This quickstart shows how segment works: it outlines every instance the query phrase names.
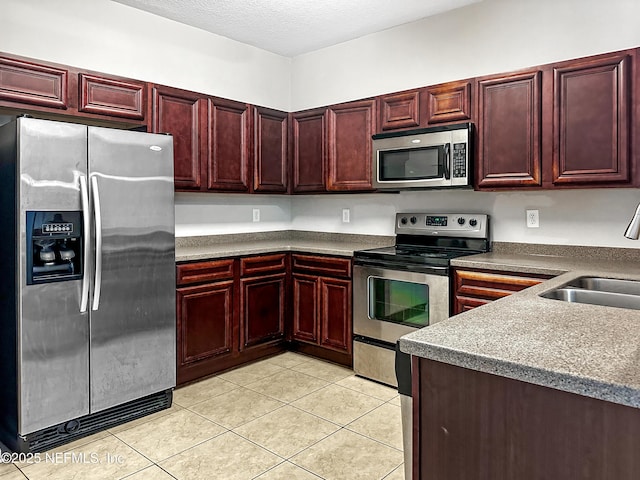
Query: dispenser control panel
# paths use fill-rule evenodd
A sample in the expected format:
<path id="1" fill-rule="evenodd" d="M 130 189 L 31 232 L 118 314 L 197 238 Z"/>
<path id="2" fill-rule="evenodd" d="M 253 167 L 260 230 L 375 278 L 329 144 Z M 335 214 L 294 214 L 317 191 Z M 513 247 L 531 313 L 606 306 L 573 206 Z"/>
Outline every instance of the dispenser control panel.
<path id="1" fill-rule="evenodd" d="M 74 229 L 73 227 L 73 223 L 46 223 L 42 225 L 42 233 L 73 233 Z"/>

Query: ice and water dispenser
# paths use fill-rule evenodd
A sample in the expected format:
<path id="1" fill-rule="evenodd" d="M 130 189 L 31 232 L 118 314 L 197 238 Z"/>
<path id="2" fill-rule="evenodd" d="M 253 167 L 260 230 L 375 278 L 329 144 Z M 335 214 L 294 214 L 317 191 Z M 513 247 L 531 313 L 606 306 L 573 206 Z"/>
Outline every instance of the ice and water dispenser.
<path id="1" fill-rule="evenodd" d="M 26 216 L 27 250 L 27 284 L 30 285 L 51 282 L 80 279 L 83 273 L 82 255 L 83 249 L 82 212 L 78 211 L 64 211 L 60 212 L 42 211 L 29 211 Z"/>

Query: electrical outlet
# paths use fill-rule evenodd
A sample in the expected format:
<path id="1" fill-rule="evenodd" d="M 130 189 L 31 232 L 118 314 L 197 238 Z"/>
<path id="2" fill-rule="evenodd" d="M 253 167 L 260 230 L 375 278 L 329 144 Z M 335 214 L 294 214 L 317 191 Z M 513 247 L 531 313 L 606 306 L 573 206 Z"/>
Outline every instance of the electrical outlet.
<path id="1" fill-rule="evenodd" d="M 350 209 L 348 208 L 343 208 L 342 211 L 342 222 L 345 223 L 350 223 Z"/>
<path id="2" fill-rule="evenodd" d="M 254 208 L 253 211 L 253 222 L 260 222 L 260 209 L 256 208 Z"/>
<path id="3" fill-rule="evenodd" d="M 528 228 L 538 228 L 539 226 L 539 210 L 526 210 L 526 224 Z"/>

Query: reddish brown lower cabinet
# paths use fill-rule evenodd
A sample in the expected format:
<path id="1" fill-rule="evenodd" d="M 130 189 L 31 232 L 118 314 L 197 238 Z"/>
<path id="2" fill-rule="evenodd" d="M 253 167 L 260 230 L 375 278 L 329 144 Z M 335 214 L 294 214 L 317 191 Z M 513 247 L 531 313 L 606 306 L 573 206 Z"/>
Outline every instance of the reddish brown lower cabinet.
<path id="1" fill-rule="evenodd" d="M 630 407 L 430 360 L 414 357 L 413 379 L 414 421 L 413 478 L 417 480 L 561 480 L 637 480 L 640 470 L 640 457 L 637 452 L 640 435 L 640 409 Z"/>
<path id="2" fill-rule="evenodd" d="M 177 270 L 178 287 L 176 300 L 177 316 L 177 383 L 181 384 L 217 371 L 221 358 L 231 357 L 238 348 L 236 285 L 234 271 L 234 259 L 221 260 L 178 265 Z M 185 286 L 190 283 L 206 282 L 195 285 Z"/>
<path id="3" fill-rule="evenodd" d="M 286 312 L 286 290 L 287 286 L 286 277 L 286 254 L 278 254 L 244 258 L 240 259 L 241 266 L 240 291 L 241 299 L 240 304 L 241 350 L 270 342 L 283 340 Z M 246 276 L 249 272 L 253 276 Z"/>
<path id="4" fill-rule="evenodd" d="M 455 267 L 453 274 L 454 288 L 452 314 L 455 315 L 517 292 L 553 277 L 549 275 L 527 274 L 512 272 L 477 270 L 469 270 Z"/>
<path id="5" fill-rule="evenodd" d="M 347 365 L 352 365 L 352 315 L 351 311 L 352 299 L 351 260 L 345 258 L 292 254 L 292 339 L 299 350 Z"/>
<path id="6" fill-rule="evenodd" d="M 177 265 L 177 383 L 180 385 L 265 356 L 284 350 L 284 327 L 287 309 L 287 254 L 270 255 L 192 262 Z"/>

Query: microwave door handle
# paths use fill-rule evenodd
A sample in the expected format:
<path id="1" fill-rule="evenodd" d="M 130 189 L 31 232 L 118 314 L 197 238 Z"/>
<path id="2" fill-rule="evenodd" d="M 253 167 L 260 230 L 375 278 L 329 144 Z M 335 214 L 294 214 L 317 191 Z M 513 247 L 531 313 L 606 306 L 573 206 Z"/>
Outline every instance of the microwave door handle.
<path id="1" fill-rule="evenodd" d="M 451 179 L 450 178 L 450 144 L 448 143 L 444 145 L 444 178 L 447 180 Z"/>

